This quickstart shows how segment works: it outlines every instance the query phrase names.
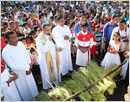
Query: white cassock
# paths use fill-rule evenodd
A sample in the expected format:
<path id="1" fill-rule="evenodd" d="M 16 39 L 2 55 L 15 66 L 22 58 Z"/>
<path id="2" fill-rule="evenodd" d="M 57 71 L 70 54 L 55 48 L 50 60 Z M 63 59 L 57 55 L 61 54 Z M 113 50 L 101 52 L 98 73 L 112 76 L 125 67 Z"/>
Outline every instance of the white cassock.
<path id="1" fill-rule="evenodd" d="M 22 100 L 15 85 L 14 81 L 13 80 L 10 84 L 9 82 L 9 86 L 6 81 L 8 81 L 10 78 L 10 74 L 8 70 L 9 69 L 5 69 L 1 74 L 1 94 L 3 94 L 4 98 L 3 102 L 4 101 L 22 101 Z"/>
<path id="2" fill-rule="evenodd" d="M 39 57 L 39 63 L 41 71 L 42 82 L 43 84 L 43 89 L 47 89 L 52 87 L 50 85 L 47 81 L 48 80 L 51 84 L 55 83 L 58 83 L 58 77 L 59 75 L 59 80 L 61 83 L 61 78 L 60 73 L 61 75 L 60 67 L 59 70 L 59 74 L 57 77 L 57 71 L 56 58 L 55 60 L 56 57 L 55 46 L 53 42 L 49 40 L 49 36 L 47 35 L 45 35 L 45 37 L 47 41 L 45 45 L 43 45 L 43 44 L 39 38 L 39 35 L 36 39 L 36 45 Z M 53 66 L 56 78 L 56 81 L 52 82 L 50 82 L 50 79 L 47 67 L 45 53 L 49 51 L 49 49 L 51 53 Z"/>
<path id="3" fill-rule="evenodd" d="M 28 75 L 26 75 L 28 84 L 29 84 L 29 87 L 32 93 L 33 97 L 35 97 L 39 94 L 35 80 L 32 74 L 32 73 Z"/>
<path id="4" fill-rule="evenodd" d="M 93 39 L 92 34 L 87 31 L 86 33 L 85 33 L 81 31 L 81 32 L 78 33 L 75 41 L 75 46 L 78 47 L 85 48 L 89 47 L 92 48 L 93 44 Z M 87 52 L 83 53 L 78 49 L 77 52 L 76 61 L 76 65 L 82 66 L 86 66 L 88 62 L 89 62 L 91 57 L 91 53 L 89 49 Z"/>
<path id="5" fill-rule="evenodd" d="M 72 71 L 73 70 L 72 66 L 71 53 L 69 40 L 64 40 L 64 36 L 67 35 L 70 37 L 71 40 L 72 35 L 68 26 L 64 25 L 62 28 L 60 25 L 58 25 L 54 28 L 53 29 L 52 34 L 54 34 L 54 36 L 57 46 L 63 48 L 63 49 L 60 53 L 59 51 L 60 58 L 60 62 L 62 71 L 62 75 L 63 75 L 67 74 L 69 70 Z"/>
<path id="6" fill-rule="evenodd" d="M 27 71 L 29 71 L 30 66 L 29 64 L 31 63 L 30 58 L 23 43 L 22 42 L 18 42 L 17 46 L 14 46 L 7 44 L 7 46 L 3 49 L 2 56 L 4 60 L 11 69 L 11 70 L 17 74 L 18 74 L 18 77 L 15 81 L 16 86 L 23 101 L 28 101 L 34 98 L 29 87 L 29 85 L 27 81 L 26 72 Z"/>

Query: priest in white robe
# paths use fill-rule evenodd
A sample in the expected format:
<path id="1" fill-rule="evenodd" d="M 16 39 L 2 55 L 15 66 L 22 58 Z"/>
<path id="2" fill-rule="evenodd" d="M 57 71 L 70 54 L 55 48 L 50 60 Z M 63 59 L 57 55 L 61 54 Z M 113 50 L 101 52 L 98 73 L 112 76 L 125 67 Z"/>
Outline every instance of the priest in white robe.
<path id="1" fill-rule="evenodd" d="M 57 17 L 58 24 L 54 29 L 53 27 L 52 34 L 54 34 L 54 36 L 56 43 L 57 44 L 59 48 L 57 49 L 59 49 L 60 61 L 62 70 L 60 71 L 62 71 L 62 75 L 66 75 L 70 69 L 71 72 L 73 70 L 71 57 L 71 53 L 69 40 L 71 39 L 72 35 L 68 26 L 64 25 L 65 21 L 63 17 L 62 16 L 58 16 L 60 17 Z"/>
<path id="2" fill-rule="evenodd" d="M 81 24 L 81 30 L 82 28 L 81 32 L 78 33 L 75 41 L 75 44 L 78 50 L 77 51 L 76 61 L 76 65 L 81 66 L 86 66 L 89 61 L 90 61 L 91 55 L 90 49 L 92 48 L 93 44 L 93 37 L 91 33 L 87 31 L 88 25 L 86 21 L 82 23 Z"/>
<path id="3" fill-rule="evenodd" d="M 51 27 L 52 28 L 50 24 L 46 23 L 44 23 L 43 26 L 43 30 L 38 36 L 36 39 L 36 44 L 37 50 L 39 57 L 39 63 L 41 71 L 42 82 L 43 84 L 43 89 L 47 89 L 52 87 L 50 86 L 54 83 L 56 83 L 61 82 L 61 78 L 60 63 L 59 54 L 57 50 L 56 46 L 53 41 L 52 42 L 53 37 L 54 36 L 50 35 L 51 31 Z"/>
<path id="4" fill-rule="evenodd" d="M 22 101 L 17 89 L 15 85 L 14 80 L 18 78 L 18 74 L 17 76 L 14 72 L 12 77 L 11 78 L 11 73 L 10 75 L 8 68 L 7 70 L 3 60 L 1 58 L 1 93 L 4 97 L 3 101 Z"/>
<path id="5" fill-rule="evenodd" d="M 13 31 L 7 31 L 5 34 L 6 39 L 8 42 L 7 46 L 3 49 L 2 56 L 4 60 L 11 69 L 11 70 L 17 74 L 18 74 L 19 77 L 15 81 L 16 86 L 23 101 L 27 101 L 32 100 L 35 98 L 32 95 L 31 91 L 29 87 L 29 85 L 27 81 L 26 74 L 30 74 L 31 72 L 31 66 L 33 66 L 29 63 L 31 63 L 30 58 L 25 48 L 25 47 L 22 42 L 18 42 L 17 36 L 15 32 Z"/>

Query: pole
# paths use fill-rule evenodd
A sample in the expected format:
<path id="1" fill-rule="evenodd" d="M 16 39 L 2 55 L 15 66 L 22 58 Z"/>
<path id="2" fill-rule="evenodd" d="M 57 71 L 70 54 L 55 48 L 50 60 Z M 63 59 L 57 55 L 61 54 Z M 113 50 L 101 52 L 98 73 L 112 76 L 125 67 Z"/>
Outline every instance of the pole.
<path id="1" fill-rule="evenodd" d="M 101 77 L 101 78 L 94 82 L 90 85 L 86 87 L 83 91 L 79 91 L 68 98 L 63 101 L 67 101 L 71 100 L 71 99 L 76 97 L 80 94 L 82 93 L 80 92 L 85 92 L 86 91 L 92 87 L 104 78 L 111 74 L 116 70 L 121 67 L 125 62 L 126 64 L 126 61 L 125 61 L 120 64 L 120 65 L 116 67 L 111 71 L 105 75 Z"/>

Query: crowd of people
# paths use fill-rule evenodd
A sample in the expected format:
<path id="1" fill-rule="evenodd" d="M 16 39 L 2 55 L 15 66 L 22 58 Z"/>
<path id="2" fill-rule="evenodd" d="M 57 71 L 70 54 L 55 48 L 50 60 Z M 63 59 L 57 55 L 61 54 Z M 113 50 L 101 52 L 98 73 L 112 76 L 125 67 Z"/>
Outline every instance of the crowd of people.
<path id="1" fill-rule="evenodd" d="M 42 89 L 46 90 L 52 87 L 50 86 L 61 82 L 63 76 L 68 75 L 70 71 L 73 72 L 72 56 L 76 59 L 75 63 L 78 67 L 83 66 L 87 66 L 91 59 L 97 61 L 102 60 L 99 64 L 102 68 L 107 68 L 112 65 L 116 64 L 119 65 L 125 60 L 128 61 L 123 65 L 121 74 L 123 80 L 125 79 L 127 72 L 129 68 L 129 53 L 128 55 L 129 47 L 129 4 L 109 1 L 100 2 L 90 1 L 87 2 L 83 1 L 45 1 L 41 3 L 40 1 L 35 2 L 19 1 L 11 1 L 10 4 L 6 1 L 2 1 L 1 14 L 1 73 L 1 99 L 4 101 L 24 101 L 35 100 L 35 98 L 39 93 L 39 89 L 38 85 L 42 83 Z M 127 52 L 127 56 L 123 54 Z M 26 3 L 23 5 L 22 3 Z"/>

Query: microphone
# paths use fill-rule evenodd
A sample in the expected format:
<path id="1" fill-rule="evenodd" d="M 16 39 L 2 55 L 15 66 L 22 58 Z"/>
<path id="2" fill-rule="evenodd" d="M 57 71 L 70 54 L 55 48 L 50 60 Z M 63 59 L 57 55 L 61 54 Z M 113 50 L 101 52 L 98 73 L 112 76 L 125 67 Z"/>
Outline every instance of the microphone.
<path id="1" fill-rule="evenodd" d="M 55 41 L 52 37 L 52 41 L 55 45 L 57 43 Z M 49 36 L 51 35 L 50 33 Z"/>

